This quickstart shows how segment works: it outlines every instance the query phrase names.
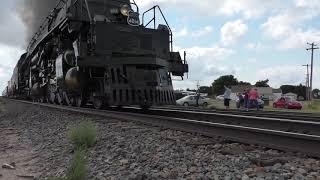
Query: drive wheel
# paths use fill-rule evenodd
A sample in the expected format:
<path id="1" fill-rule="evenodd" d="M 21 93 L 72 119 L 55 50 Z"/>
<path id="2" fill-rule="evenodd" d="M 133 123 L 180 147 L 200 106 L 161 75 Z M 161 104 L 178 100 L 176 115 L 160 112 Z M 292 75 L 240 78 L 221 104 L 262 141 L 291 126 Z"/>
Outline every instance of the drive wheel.
<path id="1" fill-rule="evenodd" d="M 54 87 L 50 85 L 49 86 L 47 89 L 47 99 L 48 103 L 53 104 L 54 104 L 55 100 L 55 98 Z"/>
<path id="2" fill-rule="evenodd" d="M 86 105 L 87 104 L 86 99 L 82 96 L 84 95 L 82 95 L 74 97 L 74 102 L 76 107 L 82 107 Z"/>
<path id="3" fill-rule="evenodd" d="M 63 100 L 58 92 L 57 94 L 56 92 L 56 101 L 55 101 L 57 105 L 62 105 L 63 104 Z"/>
<path id="4" fill-rule="evenodd" d="M 206 101 L 204 104 L 203 102 L 203 107 L 207 107 L 208 105 L 208 103 Z"/>
<path id="5" fill-rule="evenodd" d="M 103 105 L 103 100 L 100 99 L 102 98 L 96 97 L 95 97 L 93 101 L 93 105 L 95 109 L 102 109 Z"/>
<path id="6" fill-rule="evenodd" d="M 82 107 L 83 103 L 82 97 L 80 96 L 78 96 L 74 98 L 74 103 L 76 107 Z"/>
<path id="7" fill-rule="evenodd" d="M 63 100 L 65 105 L 70 106 L 72 105 L 72 103 L 71 99 L 67 94 L 65 91 L 63 94 Z"/>
<path id="8" fill-rule="evenodd" d="M 182 104 L 184 105 L 182 106 L 186 106 L 186 107 L 190 105 L 186 102 Z"/>

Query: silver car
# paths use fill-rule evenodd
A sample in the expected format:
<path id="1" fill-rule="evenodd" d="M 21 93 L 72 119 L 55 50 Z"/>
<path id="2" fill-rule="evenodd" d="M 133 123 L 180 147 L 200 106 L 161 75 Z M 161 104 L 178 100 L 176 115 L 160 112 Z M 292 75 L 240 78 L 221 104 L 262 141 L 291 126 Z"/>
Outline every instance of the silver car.
<path id="1" fill-rule="evenodd" d="M 176 101 L 177 105 L 186 106 L 197 106 L 197 96 L 193 95 L 188 95 L 190 96 L 186 96 Z M 199 100 L 198 103 L 200 106 L 204 106 L 204 107 L 208 106 L 209 102 L 209 98 L 204 98 L 206 97 L 199 96 Z"/>

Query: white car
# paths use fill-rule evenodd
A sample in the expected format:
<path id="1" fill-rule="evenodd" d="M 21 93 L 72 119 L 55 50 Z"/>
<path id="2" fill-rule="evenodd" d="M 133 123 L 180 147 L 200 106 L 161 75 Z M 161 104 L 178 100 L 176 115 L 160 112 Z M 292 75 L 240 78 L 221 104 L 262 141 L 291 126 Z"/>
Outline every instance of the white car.
<path id="1" fill-rule="evenodd" d="M 224 95 L 220 95 L 215 97 L 217 98 L 215 99 L 220 100 L 224 100 Z"/>
<path id="2" fill-rule="evenodd" d="M 186 96 L 176 101 L 177 105 L 186 106 L 196 106 L 197 104 L 197 96 L 191 95 L 190 96 Z M 209 102 L 210 99 L 208 98 L 204 98 L 206 97 L 199 96 L 199 100 L 198 102 L 199 106 L 204 106 L 204 107 L 208 106 Z"/>

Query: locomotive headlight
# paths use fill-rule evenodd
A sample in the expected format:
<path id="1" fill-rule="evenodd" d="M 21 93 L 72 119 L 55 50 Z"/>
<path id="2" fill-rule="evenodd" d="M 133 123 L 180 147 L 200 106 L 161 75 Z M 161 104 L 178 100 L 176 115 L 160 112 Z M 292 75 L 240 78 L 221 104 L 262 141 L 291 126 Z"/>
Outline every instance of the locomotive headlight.
<path id="1" fill-rule="evenodd" d="M 128 5 L 126 4 L 122 6 L 120 10 L 121 14 L 124 16 L 129 16 L 129 12 L 131 11 L 131 7 Z"/>

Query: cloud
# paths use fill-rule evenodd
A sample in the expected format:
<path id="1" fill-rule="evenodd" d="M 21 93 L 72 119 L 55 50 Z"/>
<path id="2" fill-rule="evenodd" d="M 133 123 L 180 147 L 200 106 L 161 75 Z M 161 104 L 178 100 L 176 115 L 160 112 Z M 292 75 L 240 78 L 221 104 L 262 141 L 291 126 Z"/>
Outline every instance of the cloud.
<path id="1" fill-rule="evenodd" d="M 236 41 L 246 34 L 248 30 L 248 26 L 240 20 L 238 20 L 234 21 L 225 23 L 221 29 L 221 40 L 223 44 L 227 45 L 235 43 Z"/>
<path id="2" fill-rule="evenodd" d="M 190 68 L 189 77 L 191 79 L 184 81 L 174 81 L 175 88 L 193 88 L 195 80 L 202 80 L 201 84 L 205 85 L 209 85 L 215 79 L 221 75 L 230 74 L 234 74 L 237 72 L 237 68 L 232 66 L 224 65 L 219 65 L 219 63 L 226 61 L 229 56 L 233 54 L 233 50 L 221 47 L 215 45 L 210 47 L 198 47 L 198 46 L 182 49 L 177 49 L 181 52 L 186 51 L 187 53 L 187 60 Z"/>
<path id="3" fill-rule="evenodd" d="M 203 0 L 199 1 L 189 0 L 137 0 L 137 4 L 141 6 L 142 9 L 145 9 L 154 5 L 159 5 L 162 7 L 176 7 L 183 10 L 187 9 L 188 12 L 192 12 L 197 15 L 216 16 L 222 15 L 225 16 L 232 16 L 239 15 L 247 19 L 254 18 L 258 18 L 265 14 L 269 8 L 272 9 L 278 8 L 285 7 L 285 3 L 278 0 L 269 0 L 265 1 L 257 0 L 223 0 L 225 1 L 217 0 Z"/>
<path id="4" fill-rule="evenodd" d="M 287 49 L 302 48 L 306 47 L 308 42 L 310 43 L 313 42 L 320 42 L 320 30 L 310 30 L 306 31 L 298 30 L 290 34 L 280 43 L 279 48 L 282 49 Z"/>
<path id="5" fill-rule="evenodd" d="M 271 87 L 279 87 L 284 84 L 289 85 L 297 85 L 301 83 L 304 84 L 305 82 L 305 70 L 303 67 L 288 65 L 284 65 L 280 66 L 281 65 L 277 66 L 271 67 L 265 69 L 259 70 L 257 73 L 257 80 L 265 79 L 269 79 Z"/>
<path id="6" fill-rule="evenodd" d="M 268 18 L 268 20 L 264 23 L 260 27 L 262 31 L 266 36 L 278 41 L 280 41 L 279 44 L 278 49 L 289 49 L 300 48 L 305 47 L 307 42 L 316 42 L 320 40 L 320 29 L 303 28 L 304 23 L 312 19 L 319 14 L 320 8 L 317 12 L 312 10 L 316 7 L 310 7 L 305 5 L 305 0 L 296 0 L 296 6 L 283 12 L 279 14 Z M 320 5 L 317 6 L 320 7 Z"/>
<path id="7" fill-rule="evenodd" d="M 264 7 L 265 6 L 261 6 L 258 1 L 252 0 L 236 0 L 238 1 L 231 0 L 227 0 L 220 9 L 220 11 L 222 14 L 229 15 L 233 15 L 237 14 L 242 13 L 243 16 L 248 19 L 250 18 L 259 17 L 263 14 L 264 14 L 266 10 Z"/>
<path id="8" fill-rule="evenodd" d="M 255 58 L 249 58 L 247 61 L 247 63 L 253 64 L 257 64 L 258 62 L 259 61 Z"/>
<path id="9" fill-rule="evenodd" d="M 213 32 L 213 27 L 211 26 L 206 26 L 202 28 L 195 31 L 190 35 L 193 37 L 200 37 L 205 36 Z"/>
<path id="10" fill-rule="evenodd" d="M 16 63 L 24 51 L 19 48 L 15 47 L 6 45 L 0 43 L 0 91 L 5 88 L 5 85 L 6 87 L 8 81 L 9 81 Z"/>
<path id="11" fill-rule="evenodd" d="M 246 48 L 249 50 L 257 52 L 260 52 L 268 49 L 267 45 L 265 45 L 260 42 L 255 42 L 257 43 L 250 43 L 246 44 Z"/>
<path id="12" fill-rule="evenodd" d="M 0 43 L 7 44 L 12 46 L 16 46 L 23 47 L 25 44 L 24 39 L 25 41 L 25 28 L 22 21 L 21 21 L 16 12 L 17 11 L 16 6 L 16 2 L 17 4 L 18 0 L 14 0 L 10 1 L 5 1 L 1 2 L 0 11 L 0 25 L 1 23 L 0 30 Z"/>
<path id="13" fill-rule="evenodd" d="M 177 37 L 178 38 L 187 36 L 189 33 L 188 34 L 188 29 L 185 27 L 181 29 L 172 29 L 172 30 L 174 37 Z"/>

